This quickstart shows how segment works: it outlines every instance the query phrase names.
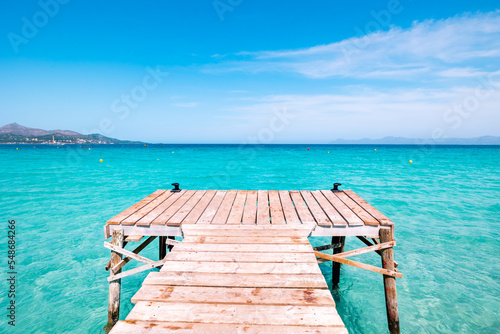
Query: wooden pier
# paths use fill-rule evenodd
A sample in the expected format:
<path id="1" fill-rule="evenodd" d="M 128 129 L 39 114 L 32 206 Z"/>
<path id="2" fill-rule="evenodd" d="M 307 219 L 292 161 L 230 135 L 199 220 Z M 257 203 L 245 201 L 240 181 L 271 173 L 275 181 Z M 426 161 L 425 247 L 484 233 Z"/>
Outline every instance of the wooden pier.
<path id="1" fill-rule="evenodd" d="M 107 329 L 112 329 L 111 333 L 270 333 L 347 333 L 318 264 L 327 261 L 334 261 L 332 276 L 334 288 L 339 282 L 340 264 L 346 264 L 383 274 L 389 327 L 390 333 L 400 333 L 395 278 L 403 276 L 397 271 L 393 253 L 395 224 L 352 191 L 335 189 L 319 191 L 180 190 L 176 183 L 175 190 L 159 190 L 108 221 L 105 226 L 105 238 L 114 237 L 103 245 L 111 250 L 111 259 L 106 267 L 110 272 L 109 308 Z M 118 321 L 120 302 L 121 280 L 126 277 L 156 267 L 162 268 L 159 272 L 151 272 L 132 299 L 135 306 L 124 321 Z M 347 259 L 352 256 L 374 251 L 382 257 L 382 268 Z M 158 236 L 159 241 L 159 260 L 151 260 L 138 254 Z M 361 239 L 368 246 L 360 249 L 344 252 L 345 239 L 349 236 Z M 332 236 L 332 243 L 313 249 L 308 240 L 308 236 Z M 141 261 L 144 265 L 125 271 L 121 270 L 131 260 Z M 143 242 L 132 250 L 125 250 L 125 244 Z M 320 252 L 333 248 L 333 255 Z M 183 237 L 182 241 L 176 241 L 174 237 Z"/>

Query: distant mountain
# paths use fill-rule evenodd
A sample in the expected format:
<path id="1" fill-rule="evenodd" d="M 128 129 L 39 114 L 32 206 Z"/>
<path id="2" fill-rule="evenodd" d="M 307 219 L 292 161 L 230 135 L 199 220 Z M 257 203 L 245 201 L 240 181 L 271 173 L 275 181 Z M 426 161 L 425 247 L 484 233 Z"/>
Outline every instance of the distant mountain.
<path id="1" fill-rule="evenodd" d="M 0 143 L 49 143 L 72 144 L 114 144 L 137 143 L 139 142 L 124 141 L 108 137 L 98 134 L 93 134 L 85 135 L 69 130 L 46 130 L 26 127 L 15 123 L 11 123 L 0 128 Z"/>
<path id="2" fill-rule="evenodd" d="M 481 136 L 483 137 L 469 138 L 452 138 L 430 139 L 419 139 L 399 137 L 385 137 L 381 139 L 374 139 L 346 140 L 340 139 L 330 142 L 330 144 L 356 144 L 361 145 L 365 144 L 374 145 L 500 145 L 500 137 L 490 136 Z"/>

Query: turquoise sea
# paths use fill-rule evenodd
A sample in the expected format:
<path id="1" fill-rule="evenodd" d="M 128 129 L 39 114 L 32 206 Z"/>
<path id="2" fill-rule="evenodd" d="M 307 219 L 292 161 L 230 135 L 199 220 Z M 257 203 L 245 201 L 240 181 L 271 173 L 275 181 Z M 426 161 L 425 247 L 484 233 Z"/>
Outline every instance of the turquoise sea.
<path id="1" fill-rule="evenodd" d="M 103 225 L 107 219 L 159 188 L 170 188 L 170 183 L 177 182 L 185 189 L 330 189 L 333 182 L 341 182 L 344 189 L 353 189 L 395 222 L 397 245 L 395 255 L 404 278 L 398 280 L 398 296 L 402 333 L 500 333 L 500 147 L 364 146 L 292 145 L 254 146 L 208 145 L 92 146 L 90 150 L 76 146 L 50 146 L 2 145 L 0 149 L 0 210 L 3 227 L 1 231 L 0 333 L 100 333 L 107 320 L 107 273 L 104 268 L 109 258 L 109 251 L 103 247 Z M 385 333 L 387 330 L 382 275 L 343 265 L 339 290 L 333 292 L 339 313 L 351 333 Z M 17 242 L 16 327 L 7 326 L 7 222 L 13 219 L 17 222 Z M 132 307 L 130 300 L 147 273 L 123 279 L 121 316 L 125 317 Z M 374 254 L 363 254 L 358 260 L 378 266 L 381 260 Z M 157 242 L 144 251 L 146 256 L 157 257 Z M 348 237 L 346 249 L 361 247 L 361 242 Z M 321 268 L 329 282 L 331 278 L 331 266 L 322 263 Z M 312 243 L 316 245 L 329 242 L 327 238 L 313 238 Z"/>

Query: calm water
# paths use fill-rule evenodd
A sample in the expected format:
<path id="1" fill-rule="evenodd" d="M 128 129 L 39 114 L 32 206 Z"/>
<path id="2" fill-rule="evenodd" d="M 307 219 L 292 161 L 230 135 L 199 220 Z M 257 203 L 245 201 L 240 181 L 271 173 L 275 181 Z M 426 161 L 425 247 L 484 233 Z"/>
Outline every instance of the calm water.
<path id="1" fill-rule="evenodd" d="M 20 146 L 0 146 L 0 209 L 3 228 L 1 234 L 2 268 L 0 333 L 15 332 L 6 324 L 7 286 L 6 280 L 7 219 L 15 219 L 17 223 L 18 243 L 17 323 L 15 333 L 99 333 L 107 318 L 107 273 L 104 269 L 110 254 L 103 246 L 103 225 L 107 219 L 159 188 L 170 188 L 171 182 L 179 182 L 184 189 L 330 189 L 333 182 L 341 182 L 344 188 L 353 189 L 396 222 L 396 258 L 405 277 L 397 281 L 401 326 L 404 333 L 498 333 L 500 329 L 500 166 L 500 147 L 446 147 L 432 148 L 377 146 L 308 146 L 301 145 L 256 147 L 184 145 L 133 147 L 94 146 L 91 150 L 78 147 L 68 148 Z M 351 333 L 382 333 L 387 331 L 382 277 L 378 274 L 343 265 L 340 287 L 334 294 L 338 311 Z M 130 299 L 145 277 L 145 273 L 123 279 L 122 318 L 131 310 Z M 375 254 L 364 254 L 357 259 L 375 265 L 381 265 Z M 156 242 L 145 250 L 145 255 L 156 259 Z M 346 247 L 350 249 L 362 246 L 356 239 L 348 238 Z M 331 277 L 331 266 L 321 264 L 328 281 Z M 314 244 L 327 243 L 326 237 L 312 240 Z"/>

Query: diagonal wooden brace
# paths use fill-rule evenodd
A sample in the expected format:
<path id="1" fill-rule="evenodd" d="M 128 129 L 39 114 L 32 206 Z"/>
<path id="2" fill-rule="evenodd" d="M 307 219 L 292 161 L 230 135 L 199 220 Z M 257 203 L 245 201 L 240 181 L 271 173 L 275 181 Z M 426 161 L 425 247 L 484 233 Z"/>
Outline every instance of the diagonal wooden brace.
<path id="1" fill-rule="evenodd" d="M 402 274 L 396 271 L 388 270 L 370 265 L 350 260 L 334 255 L 325 254 L 320 252 L 315 251 L 314 254 L 319 258 L 328 260 L 345 264 L 349 265 L 363 269 L 379 273 L 389 276 L 400 278 L 402 277 Z"/>

